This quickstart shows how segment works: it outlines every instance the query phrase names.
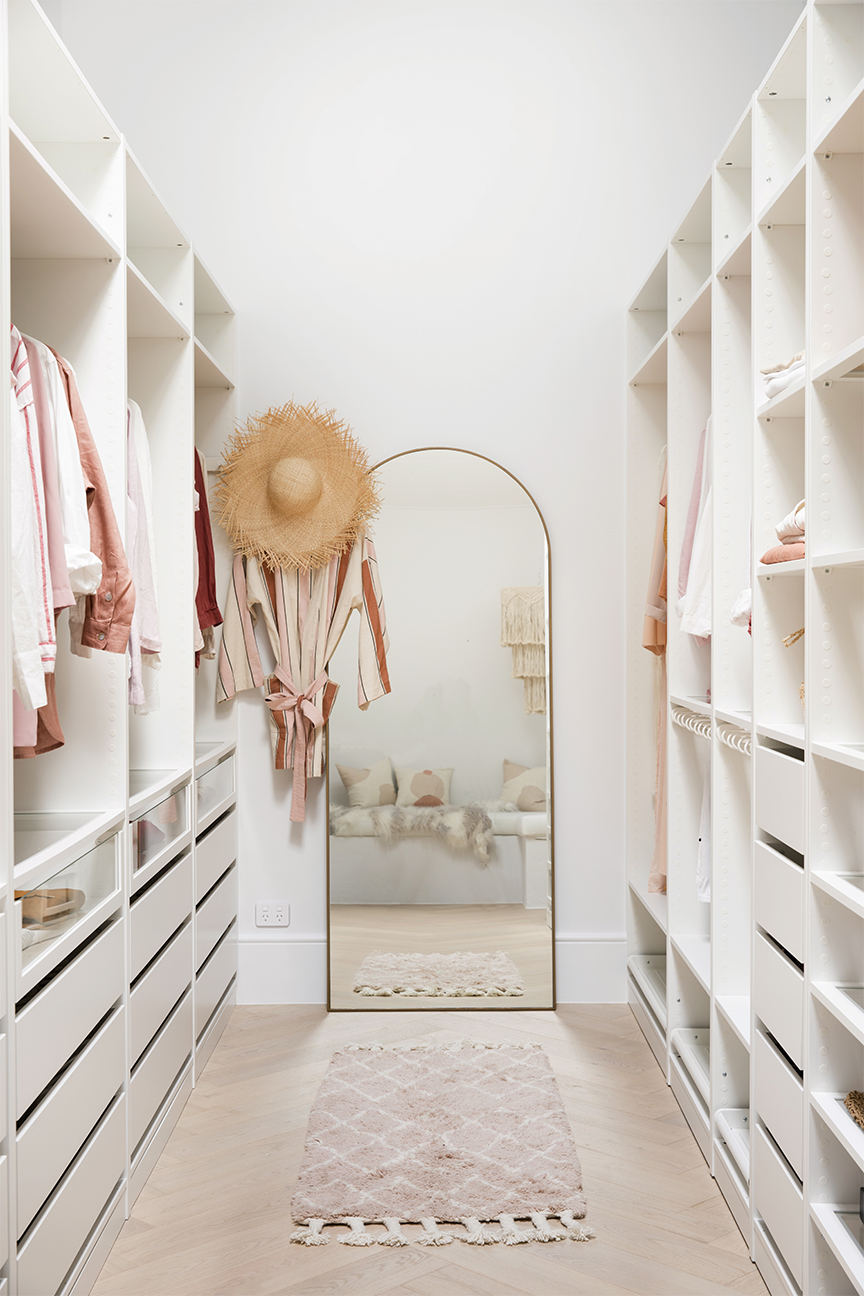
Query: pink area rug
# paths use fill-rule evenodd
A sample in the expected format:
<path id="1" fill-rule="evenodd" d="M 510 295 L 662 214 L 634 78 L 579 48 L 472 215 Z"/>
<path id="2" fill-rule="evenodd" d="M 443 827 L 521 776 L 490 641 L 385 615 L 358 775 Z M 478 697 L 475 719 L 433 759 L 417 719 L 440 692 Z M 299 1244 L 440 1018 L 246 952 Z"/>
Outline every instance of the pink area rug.
<path id="1" fill-rule="evenodd" d="M 422 1223 L 424 1232 L 417 1240 L 425 1245 L 443 1245 L 457 1238 L 475 1244 L 589 1239 L 594 1231 L 576 1222 L 586 1215 L 580 1163 L 556 1082 L 544 1051 L 537 1045 L 487 1044 L 466 1040 L 454 1044 L 402 1046 L 348 1046 L 334 1054 L 312 1109 L 300 1176 L 291 1209 L 294 1221 L 307 1223 L 290 1240 L 312 1245 L 325 1243 L 324 1224 L 343 1223 L 350 1227 L 338 1240 L 351 1245 L 407 1245 L 402 1223 Z M 461 1222 L 465 1233 L 442 1232 L 439 1223 Z M 371 1234 L 365 1225 L 380 1222 L 387 1232 Z M 517 1227 L 516 1219 L 531 1220 L 532 1228 Z M 501 1227 L 493 1231 L 484 1225 L 497 1219 Z"/>
<path id="2" fill-rule="evenodd" d="M 517 967 L 506 953 L 499 951 L 495 953 L 458 952 L 449 954 L 387 953 L 375 952 L 364 959 L 355 975 L 353 987 L 354 992 L 367 997 L 375 996 L 492 997 L 524 995 L 524 982 Z"/>

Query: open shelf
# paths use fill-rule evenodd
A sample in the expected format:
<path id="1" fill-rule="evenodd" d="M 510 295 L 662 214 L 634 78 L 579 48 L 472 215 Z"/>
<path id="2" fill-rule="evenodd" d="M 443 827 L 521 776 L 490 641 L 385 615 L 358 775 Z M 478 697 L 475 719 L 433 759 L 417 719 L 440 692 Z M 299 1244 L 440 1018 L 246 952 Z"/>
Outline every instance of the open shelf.
<path id="1" fill-rule="evenodd" d="M 710 1104 L 710 1031 L 706 1028 L 679 1028 L 670 1033 L 670 1043 L 692 1083 L 704 1102 L 707 1108 Z"/>
<path id="2" fill-rule="evenodd" d="M 718 1135 L 725 1143 L 745 1183 L 749 1183 L 750 1167 L 750 1114 L 749 1109 L 734 1108 L 736 1109 L 719 1109 L 715 1114 L 715 1123 Z"/>
<path id="3" fill-rule="evenodd" d="M 684 935 L 672 937 L 672 943 L 675 948 L 705 991 L 710 994 L 711 979 L 710 960 L 710 939 L 708 935 Z"/>
<path id="4" fill-rule="evenodd" d="M 730 248 L 718 266 L 716 273 L 718 277 L 731 276 L 750 276 L 752 267 L 752 227 L 748 226 L 738 243 Z"/>
<path id="5" fill-rule="evenodd" d="M 850 92 L 835 121 L 827 125 L 814 143 L 814 152 L 818 154 L 831 153 L 859 153 L 864 151 L 864 79 Z"/>
<path id="6" fill-rule="evenodd" d="M 864 1044 L 864 1009 L 845 991 L 852 990 L 864 995 L 860 986 L 848 984 L 837 984 L 830 982 L 814 981 L 811 986 L 813 995 L 860 1043 Z"/>
<path id="7" fill-rule="evenodd" d="M 847 1276 L 852 1282 L 858 1292 L 864 1291 L 864 1249 L 861 1242 L 856 1240 L 839 1215 L 844 1213 L 853 1221 L 859 1221 L 857 1204 L 843 1205 L 810 1202 L 810 1214 Z"/>
<path id="8" fill-rule="evenodd" d="M 857 770 L 864 771 L 864 744 L 848 744 L 821 742 L 814 741 L 811 746 L 813 754 Z"/>
<path id="9" fill-rule="evenodd" d="M 752 713 L 748 711 L 740 711 L 725 709 L 715 705 L 714 712 L 714 716 L 717 721 L 737 727 L 747 731 L 751 730 L 752 717 Z"/>
<path id="10" fill-rule="evenodd" d="M 813 870 L 811 874 L 812 883 L 823 892 L 839 902 L 860 918 L 864 918 L 864 873 L 841 873 L 822 870 Z"/>
<path id="11" fill-rule="evenodd" d="M 637 370 L 630 379 L 631 385 L 663 384 L 667 383 L 668 341 L 668 336 L 665 332 L 663 337 L 659 340 Z"/>
<path id="12" fill-rule="evenodd" d="M 233 382 L 196 336 L 195 341 L 195 386 L 199 388 L 220 388 L 233 389 Z"/>
<path id="13" fill-rule="evenodd" d="M 640 885 L 631 879 L 629 885 L 631 890 L 640 903 L 660 929 L 666 934 L 668 928 L 668 898 L 666 893 L 659 893 L 649 892 L 644 885 Z"/>
<path id="14" fill-rule="evenodd" d="M 670 332 L 678 335 L 686 333 L 706 333 L 710 331 L 711 325 L 711 295 L 713 276 L 709 276 L 698 289 L 693 299 L 685 305 L 682 313 L 670 328 Z"/>
<path id="15" fill-rule="evenodd" d="M 774 740 L 803 750 L 805 743 L 805 723 L 771 723 L 761 722 L 756 724 L 756 731 L 759 736 L 766 737 Z"/>
<path id="16" fill-rule="evenodd" d="M 632 955 L 627 962 L 628 969 L 638 985 L 662 1028 L 665 1029 L 667 1021 L 666 994 L 666 955 Z"/>
<path id="17" fill-rule="evenodd" d="M 812 369 L 812 379 L 814 383 L 818 382 L 822 383 L 847 378 L 851 381 L 860 382 L 864 381 L 864 371 L 861 367 L 864 363 L 864 337 L 858 337 L 847 345 L 839 354 L 823 361 Z"/>
<path id="18" fill-rule="evenodd" d="M 683 695 L 670 695 L 669 699 L 670 703 L 691 711 L 710 719 L 711 717 L 711 703 L 705 698 Z"/>
<path id="19" fill-rule="evenodd" d="M 9 147 L 11 244 L 13 257 L 35 259 L 120 259 L 120 248 L 98 224 L 66 185 L 14 126 L 10 125 Z"/>
<path id="20" fill-rule="evenodd" d="M 777 575 L 790 575 L 804 572 L 806 567 L 806 559 L 797 559 L 786 562 L 781 562 L 770 564 L 757 563 L 756 568 L 757 574 L 760 578 L 765 577 L 769 579 Z"/>
<path id="21" fill-rule="evenodd" d="M 772 415 L 776 417 L 803 417 L 805 410 L 805 396 L 806 378 L 801 378 L 788 389 L 757 406 L 757 417 L 761 418 Z"/>
<path id="22" fill-rule="evenodd" d="M 718 1010 L 731 1027 L 742 1044 L 749 1050 L 750 1046 L 750 1027 L 751 1017 L 749 996 L 738 996 L 726 995 L 716 997 L 715 1002 Z"/>
<path id="23" fill-rule="evenodd" d="M 127 260 L 127 306 L 128 336 L 134 338 L 172 338 L 187 339 L 190 335 L 189 330 L 179 317 L 175 314 L 132 262 Z"/>
<path id="24" fill-rule="evenodd" d="M 857 1164 L 864 1175 L 864 1130 L 853 1120 L 844 1104 L 845 1093 L 832 1092 L 810 1093 L 811 1105 L 821 1118 L 828 1124 L 838 1141 Z"/>
<path id="25" fill-rule="evenodd" d="M 758 225 L 802 225 L 805 219 L 806 201 L 806 189 L 805 185 L 806 173 L 805 158 L 802 156 L 796 167 L 792 170 L 781 187 L 769 199 L 763 210 L 758 214 L 757 221 Z"/>

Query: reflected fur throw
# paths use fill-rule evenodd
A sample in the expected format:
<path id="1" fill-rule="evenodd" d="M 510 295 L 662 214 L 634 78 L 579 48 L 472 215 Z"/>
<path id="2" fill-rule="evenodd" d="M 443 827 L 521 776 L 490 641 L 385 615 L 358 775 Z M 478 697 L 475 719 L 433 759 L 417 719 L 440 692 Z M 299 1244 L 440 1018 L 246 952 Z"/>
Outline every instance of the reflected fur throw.
<path id="1" fill-rule="evenodd" d="M 376 836 L 391 844 L 400 838 L 415 836 L 435 837 L 453 851 L 470 850 L 481 863 L 488 864 L 493 837 L 492 823 L 489 814 L 480 804 L 473 803 L 465 806 L 419 807 L 402 807 L 388 806 L 367 808 L 331 807 L 329 828 L 334 836 L 345 837 L 362 835 L 362 828 L 371 821 L 374 826 Z"/>

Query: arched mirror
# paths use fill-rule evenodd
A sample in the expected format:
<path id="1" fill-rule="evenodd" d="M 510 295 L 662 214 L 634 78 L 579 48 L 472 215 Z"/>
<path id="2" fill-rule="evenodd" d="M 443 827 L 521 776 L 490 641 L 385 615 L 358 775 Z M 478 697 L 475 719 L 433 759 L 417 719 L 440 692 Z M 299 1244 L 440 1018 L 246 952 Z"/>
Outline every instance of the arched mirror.
<path id="1" fill-rule="evenodd" d="M 554 1008 L 548 542 L 542 516 L 524 487 L 499 465 L 474 453 L 438 448 L 406 452 L 377 466 L 383 504 L 374 532 L 390 644 L 388 662 L 392 692 L 363 711 L 350 704 L 335 708 L 329 723 L 329 1005 L 331 1009 Z M 331 676 L 347 685 L 356 675 L 356 651 L 345 641 L 331 660 Z"/>

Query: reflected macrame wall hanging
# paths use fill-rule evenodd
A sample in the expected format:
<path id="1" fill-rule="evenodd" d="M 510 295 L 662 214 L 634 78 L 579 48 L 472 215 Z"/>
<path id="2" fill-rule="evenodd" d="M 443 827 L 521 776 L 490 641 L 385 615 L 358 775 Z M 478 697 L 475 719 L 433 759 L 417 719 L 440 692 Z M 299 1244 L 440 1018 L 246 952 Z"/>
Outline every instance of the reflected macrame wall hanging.
<path id="1" fill-rule="evenodd" d="M 501 591 L 502 612 L 501 645 L 512 649 L 512 678 L 523 679 L 524 710 L 526 714 L 546 714 L 545 597 L 542 587 L 507 587 Z"/>
<path id="2" fill-rule="evenodd" d="M 358 705 L 362 708 L 390 691 L 386 656 L 389 646 L 375 550 L 365 531 L 380 506 L 376 484 L 370 472 L 366 452 L 332 412 L 290 403 L 253 418 L 236 432 L 225 456 L 215 494 L 220 518 L 235 551 L 219 661 L 216 701 L 226 701 L 242 690 L 265 686 L 275 768 L 293 770 L 291 821 L 305 820 L 306 780 L 323 771 L 323 731 L 340 686 L 330 680 L 326 668 L 354 609 L 360 613 L 358 664 Z M 277 667 L 265 680 L 255 636 L 257 619 L 263 619 Z"/>

